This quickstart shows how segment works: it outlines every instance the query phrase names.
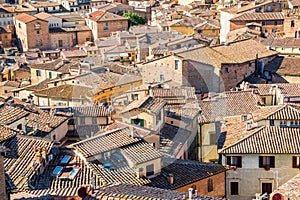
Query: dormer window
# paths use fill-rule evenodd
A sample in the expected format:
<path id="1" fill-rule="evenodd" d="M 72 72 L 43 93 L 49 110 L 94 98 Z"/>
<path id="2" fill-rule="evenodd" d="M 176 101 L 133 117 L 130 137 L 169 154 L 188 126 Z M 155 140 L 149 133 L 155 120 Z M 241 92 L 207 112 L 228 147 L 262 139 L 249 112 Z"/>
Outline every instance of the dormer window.
<path id="1" fill-rule="evenodd" d="M 35 23 L 34 26 L 35 31 L 36 30 L 40 30 L 41 28 L 41 24 L 39 23 Z"/>

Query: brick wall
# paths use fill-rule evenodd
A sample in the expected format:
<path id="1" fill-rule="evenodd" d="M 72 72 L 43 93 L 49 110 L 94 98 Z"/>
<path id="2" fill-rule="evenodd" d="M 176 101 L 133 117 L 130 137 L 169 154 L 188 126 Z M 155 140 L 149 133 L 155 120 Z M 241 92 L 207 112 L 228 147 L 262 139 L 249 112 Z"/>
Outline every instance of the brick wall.
<path id="1" fill-rule="evenodd" d="M 126 19 L 119 19 L 116 21 L 101 21 L 97 23 L 97 37 L 99 38 L 104 37 L 108 37 L 112 34 L 111 33 L 118 31 L 123 31 L 128 30 L 128 20 Z M 108 23 L 108 30 L 104 30 L 104 24 L 107 23 Z M 95 37 L 94 39 L 96 39 Z"/>
<path id="2" fill-rule="evenodd" d="M 198 92 L 206 93 L 211 92 L 219 92 L 219 88 L 220 82 L 216 72 L 215 73 L 216 68 L 210 65 L 205 64 L 192 61 L 183 61 L 182 73 L 183 77 L 183 85 L 186 86 L 190 86 L 195 87 L 197 93 Z"/>
<path id="3" fill-rule="evenodd" d="M 262 30 L 265 32 L 272 32 L 273 29 L 275 29 L 279 31 L 283 31 L 283 20 L 273 20 L 275 21 L 270 20 L 264 22 L 267 24 L 262 26 Z M 261 24 L 262 24 L 262 21 L 236 21 L 234 22 L 230 22 L 230 29 L 231 31 L 234 30 L 241 28 L 246 27 L 246 24 L 251 22 L 255 22 Z M 278 23 L 277 24 L 277 25 L 274 24 Z"/>
<path id="4" fill-rule="evenodd" d="M 49 45 L 49 33 L 48 22 L 40 20 L 34 20 L 34 21 L 27 23 L 27 29 L 26 27 L 27 32 L 26 35 L 28 43 L 28 48 L 38 48 L 44 50 L 44 49 L 48 49 Z M 41 25 L 41 29 L 39 30 L 35 30 L 35 25 L 36 23 L 40 23 Z M 36 43 L 41 42 L 41 44 L 39 47 Z"/>
<path id="5" fill-rule="evenodd" d="M 199 195 L 203 195 L 215 197 L 220 198 L 225 197 L 225 172 L 221 172 L 221 173 L 214 175 L 208 178 L 203 179 L 199 181 L 192 183 L 183 187 L 176 189 L 176 191 L 183 192 L 188 192 L 188 188 L 193 188 L 193 185 L 195 189 L 196 188 L 198 196 Z M 209 192 L 208 191 L 208 180 L 211 179 L 212 179 L 213 185 L 213 190 Z"/>

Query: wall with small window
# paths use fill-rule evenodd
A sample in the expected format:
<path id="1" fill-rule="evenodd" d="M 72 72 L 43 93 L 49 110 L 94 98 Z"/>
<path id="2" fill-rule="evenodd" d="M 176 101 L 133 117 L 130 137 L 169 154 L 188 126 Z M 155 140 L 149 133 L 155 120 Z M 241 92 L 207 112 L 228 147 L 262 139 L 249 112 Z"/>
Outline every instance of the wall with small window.
<path id="1" fill-rule="evenodd" d="M 180 188 L 176 189 L 176 191 L 183 192 L 187 192 L 189 188 L 194 188 L 194 190 L 197 190 L 197 194 L 200 195 L 205 195 L 213 197 L 222 198 L 225 196 L 225 172 L 221 172 L 217 174 L 216 174 L 198 181 L 185 186 Z M 176 182 L 176 178 L 174 181 Z"/>

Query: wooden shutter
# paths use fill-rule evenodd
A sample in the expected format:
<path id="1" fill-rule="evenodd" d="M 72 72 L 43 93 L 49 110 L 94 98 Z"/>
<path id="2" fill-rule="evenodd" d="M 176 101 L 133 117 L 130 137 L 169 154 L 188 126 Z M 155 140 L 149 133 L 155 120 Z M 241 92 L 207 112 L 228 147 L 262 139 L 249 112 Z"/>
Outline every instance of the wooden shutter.
<path id="1" fill-rule="evenodd" d="M 263 168 L 263 156 L 259 156 L 259 168 Z"/>
<path id="2" fill-rule="evenodd" d="M 239 156 L 237 158 L 237 167 L 242 168 L 242 158 L 243 157 Z"/>
<path id="3" fill-rule="evenodd" d="M 275 168 L 275 156 L 270 156 L 270 168 Z"/>
<path id="4" fill-rule="evenodd" d="M 226 156 L 226 160 L 227 158 L 226 163 L 227 165 L 231 165 L 231 156 Z"/>
<path id="5" fill-rule="evenodd" d="M 298 157 L 294 156 L 292 157 L 293 167 L 294 168 L 298 168 L 297 163 L 297 158 Z"/>

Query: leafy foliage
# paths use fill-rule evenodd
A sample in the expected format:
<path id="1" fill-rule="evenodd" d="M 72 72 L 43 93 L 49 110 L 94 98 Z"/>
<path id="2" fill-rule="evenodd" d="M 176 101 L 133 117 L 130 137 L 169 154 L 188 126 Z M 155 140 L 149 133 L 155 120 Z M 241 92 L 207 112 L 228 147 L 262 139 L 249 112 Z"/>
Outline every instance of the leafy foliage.
<path id="1" fill-rule="evenodd" d="M 145 24 L 147 22 L 146 19 L 145 19 L 139 15 L 135 13 L 127 12 L 123 14 L 123 18 L 124 17 L 128 18 L 129 22 L 129 26 L 132 26 L 141 24 Z"/>

